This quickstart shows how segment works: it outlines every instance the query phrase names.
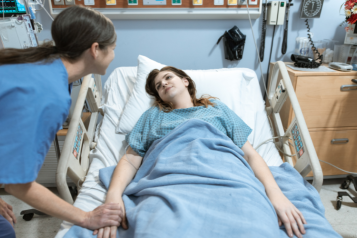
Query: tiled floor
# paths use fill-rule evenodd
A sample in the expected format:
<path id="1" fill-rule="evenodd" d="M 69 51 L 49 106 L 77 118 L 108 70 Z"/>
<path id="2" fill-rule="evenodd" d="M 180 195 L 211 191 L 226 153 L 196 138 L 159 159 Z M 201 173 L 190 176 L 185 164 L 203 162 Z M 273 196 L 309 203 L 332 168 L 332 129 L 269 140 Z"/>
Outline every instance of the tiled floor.
<path id="1" fill-rule="evenodd" d="M 325 180 L 321 192 L 320 191 L 321 198 L 326 210 L 326 217 L 336 231 L 345 238 L 357 238 L 357 205 L 349 198 L 344 197 L 342 206 L 340 210 L 335 209 L 337 193 L 338 191 L 342 191 L 339 187 L 343 179 L 335 179 L 333 180 Z M 14 228 L 18 238 L 49 238 L 54 237 L 58 230 L 61 222 L 59 219 L 47 216 L 35 216 L 32 220 L 27 222 L 23 220 L 20 214 L 21 210 L 30 209 L 31 207 L 19 200 L 5 193 L 3 189 L 0 189 L 0 195 L 5 201 L 13 206 L 18 221 Z M 350 186 L 348 192 L 354 196 L 357 196 L 353 186 Z M 53 187 L 52 191 L 56 193 L 58 191 Z"/>

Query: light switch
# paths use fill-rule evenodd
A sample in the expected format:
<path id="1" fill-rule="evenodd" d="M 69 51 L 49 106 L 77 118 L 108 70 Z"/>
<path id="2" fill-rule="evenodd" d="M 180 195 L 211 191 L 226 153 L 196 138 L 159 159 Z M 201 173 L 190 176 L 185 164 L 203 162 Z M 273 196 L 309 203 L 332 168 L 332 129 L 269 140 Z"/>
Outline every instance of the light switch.
<path id="1" fill-rule="evenodd" d="M 202 5 L 203 4 L 203 0 L 193 0 L 193 5 Z"/>
<path id="2" fill-rule="evenodd" d="M 224 5 L 224 0 L 214 0 L 214 5 Z"/>

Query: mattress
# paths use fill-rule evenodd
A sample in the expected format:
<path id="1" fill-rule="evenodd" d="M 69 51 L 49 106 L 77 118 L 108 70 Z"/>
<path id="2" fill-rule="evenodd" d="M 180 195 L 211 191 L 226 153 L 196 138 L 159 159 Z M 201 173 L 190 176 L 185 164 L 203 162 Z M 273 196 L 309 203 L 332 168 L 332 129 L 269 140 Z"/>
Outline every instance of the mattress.
<path id="1" fill-rule="evenodd" d="M 104 116 L 97 127 L 94 140 L 97 144 L 96 148 L 90 152 L 90 157 L 91 163 L 89 171 L 76 199 L 74 205 L 84 211 L 89 211 L 93 210 L 105 201 L 106 190 L 99 180 L 99 170 L 105 167 L 116 165 L 125 152 L 126 143 L 125 140 L 125 135 L 115 133 L 115 129 L 125 105 L 129 98 L 135 84 L 137 71 L 137 67 L 120 67 L 115 69 L 106 82 L 103 91 L 102 101 Z M 248 140 L 254 147 L 266 140 L 273 137 L 273 134 L 267 116 L 265 109 L 265 104 L 261 94 L 259 83 L 256 76 L 245 90 L 250 90 L 250 97 L 246 98 L 254 105 L 252 109 L 256 120 L 249 121 L 245 121 L 253 130 Z M 257 151 L 269 166 L 278 166 L 282 164 L 281 158 L 273 143 L 266 143 L 260 147 Z M 62 238 L 73 224 L 63 221 L 55 238 Z M 245 79 L 236 79 L 240 81 Z"/>

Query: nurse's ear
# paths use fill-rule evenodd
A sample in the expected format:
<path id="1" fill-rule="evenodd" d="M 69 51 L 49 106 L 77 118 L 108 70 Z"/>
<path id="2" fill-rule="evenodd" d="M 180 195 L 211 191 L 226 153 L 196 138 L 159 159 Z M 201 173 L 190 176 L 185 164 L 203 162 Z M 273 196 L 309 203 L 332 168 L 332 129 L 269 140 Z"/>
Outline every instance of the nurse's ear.
<path id="1" fill-rule="evenodd" d="M 96 42 L 94 42 L 91 46 L 89 50 L 90 51 L 90 55 L 95 59 L 98 58 L 100 49 L 99 48 L 99 44 Z"/>

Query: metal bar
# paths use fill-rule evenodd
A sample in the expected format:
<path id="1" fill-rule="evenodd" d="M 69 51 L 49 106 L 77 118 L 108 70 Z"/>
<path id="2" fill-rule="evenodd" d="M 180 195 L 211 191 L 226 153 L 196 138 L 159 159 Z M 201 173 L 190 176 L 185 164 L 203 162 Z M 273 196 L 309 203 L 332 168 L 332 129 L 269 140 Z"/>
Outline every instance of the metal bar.
<path id="1" fill-rule="evenodd" d="M 340 89 L 342 91 L 346 91 L 357 90 L 357 85 L 342 85 Z"/>
<path id="2" fill-rule="evenodd" d="M 55 138 L 53 143 L 54 143 L 55 154 L 56 153 L 57 162 L 59 162 L 61 154 L 58 141 L 58 137 L 56 133 Z"/>

